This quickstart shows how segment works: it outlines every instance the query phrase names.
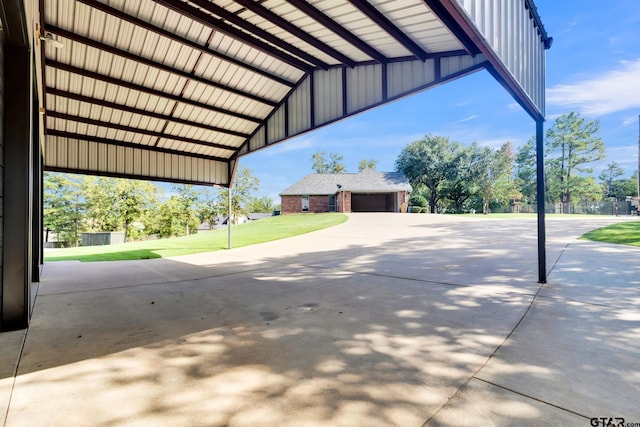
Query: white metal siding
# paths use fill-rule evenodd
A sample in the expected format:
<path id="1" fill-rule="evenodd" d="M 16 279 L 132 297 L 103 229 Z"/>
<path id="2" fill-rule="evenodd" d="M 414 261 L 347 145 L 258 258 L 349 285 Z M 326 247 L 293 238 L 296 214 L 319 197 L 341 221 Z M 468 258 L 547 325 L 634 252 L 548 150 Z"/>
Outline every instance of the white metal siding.
<path id="1" fill-rule="evenodd" d="M 402 94 L 407 93 L 417 88 L 433 82 L 435 78 L 435 61 L 431 59 L 424 62 L 417 61 L 388 64 L 388 93 L 389 97 L 396 97 Z"/>
<path id="2" fill-rule="evenodd" d="M 285 132 L 285 110 L 284 105 L 278 109 L 268 121 L 267 124 L 267 132 L 268 130 L 267 140 L 269 144 L 278 141 L 282 140 L 286 137 Z"/>
<path id="3" fill-rule="evenodd" d="M 214 160 L 192 158 L 175 154 L 155 152 L 129 147 L 114 146 L 95 142 L 78 140 L 49 136 L 45 145 L 45 168 L 62 168 L 66 169 L 119 175 L 133 177 L 146 177 L 158 180 L 177 180 L 207 184 L 227 184 L 228 180 L 226 163 Z"/>
<path id="4" fill-rule="evenodd" d="M 250 140 L 250 150 L 252 151 L 261 148 L 265 146 L 265 129 L 263 126 Z"/>
<path id="5" fill-rule="evenodd" d="M 483 62 L 485 62 L 486 58 L 483 55 L 479 54 L 474 57 L 468 55 L 449 57 L 441 58 L 441 68 L 440 72 L 442 77 L 444 77 L 459 73 L 464 70 L 470 68 Z"/>
<path id="6" fill-rule="evenodd" d="M 343 108 L 342 99 L 344 95 L 342 91 L 342 70 L 338 68 L 325 71 L 314 71 L 314 92 L 318 96 L 314 96 L 315 106 L 315 122 L 317 126 L 331 121 L 343 116 Z"/>
<path id="7" fill-rule="evenodd" d="M 468 17 L 485 39 L 488 45 L 539 111 L 543 116 L 545 113 L 545 53 L 544 42 L 529 11 L 525 6 L 525 0 L 456 0 Z"/>
<path id="8" fill-rule="evenodd" d="M 347 114 L 364 109 L 368 107 L 379 103 L 383 101 L 382 84 L 382 65 L 371 65 L 369 66 L 361 66 L 351 69 L 347 69 Z"/>
<path id="9" fill-rule="evenodd" d="M 311 94 L 311 87 L 310 78 L 307 77 L 296 89 L 291 95 L 288 100 L 289 106 L 289 119 L 290 135 L 295 135 L 311 128 Z"/>

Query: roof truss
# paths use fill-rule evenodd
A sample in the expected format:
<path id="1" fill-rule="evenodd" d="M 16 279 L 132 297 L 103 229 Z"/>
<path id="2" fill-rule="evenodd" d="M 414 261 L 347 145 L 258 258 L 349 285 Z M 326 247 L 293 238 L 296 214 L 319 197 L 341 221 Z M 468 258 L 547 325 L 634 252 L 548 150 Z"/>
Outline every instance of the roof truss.
<path id="1" fill-rule="evenodd" d="M 62 51 L 43 44 L 44 123 L 51 160 L 45 159 L 45 167 L 57 170 L 82 171 L 144 178 L 145 172 L 160 180 L 230 185 L 237 157 L 393 100 L 487 67 L 531 114 L 535 114 L 540 99 L 528 99 L 529 88 L 521 88 L 509 72 L 508 58 L 501 58 L 498 47 L 481 42 L 484 29 L 465 10 L 466 0 L 350 0 L 327 2 L 284 0 L 222 2 L 210 0 L 145 0 L 107 4 L 97 0 L 42 0 L 43 30 L 66 44 Z M 530 43 L 550 44 L 531 0 L 526 0 L 522 20 L 537 31 L 538 40 L 532 37 Z M 114 165 L 100 158 L 111 145 L 122 158 Z M 526 77 L 525 81 L 537 84 L 534 78 Z M 135 162 L 128 157 L 148 160 Z"/>

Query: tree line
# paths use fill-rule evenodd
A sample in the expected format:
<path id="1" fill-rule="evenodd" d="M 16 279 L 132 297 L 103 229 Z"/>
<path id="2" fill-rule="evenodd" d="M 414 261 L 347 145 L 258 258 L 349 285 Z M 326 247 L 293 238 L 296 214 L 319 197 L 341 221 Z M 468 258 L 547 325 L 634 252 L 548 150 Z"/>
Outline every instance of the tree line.
<path id="1" fill-rule="evenodd" d="M 429 135 L 411 143 L 403 149 L 396 161 L 396 169 L 405 174 L 414 188 L 410 203 L 416 206 L 427 206 L 430 212 L 452 211 L 457 212 L 474 211 L 486 213 L 494 209 L 500 209 L 513 204 L 536 204 L 536 159 L 535 138 L 531 138 L 527 143 L 515 150 L 511 143 L 507 142 L 497 149 L 482 147 L 475 143 L 465 146 L 446 137 Z M 618 163 L 610 162 L 595 181 L 593 163 L 606 158 L 605 142 L 599 137 L 599 121 L 587 120 L 575 112 L 559 116 L 545 134 L 545 204 L 559 204 L 562 212 L 570 213 L 572 203 L 585 203 L 606 200 L 623 200 L 628 196 L 637 196 L 637 172 L 631 178 L 623 178 L 625 171 Z"/>
<path id="2" fill-rule="evenodd" d="M 326 152 L 323 150 L 314 153 L 311 158 L 312 168 L 313 171 L 318 174 L 326 174 L 330 173 L 334 174 L 347 172 L 344 163 L 343 164 L 344 157 L 338 153 L 334 152 L 329 153 L 328 158 Z M 361 172 L 366 169 L 373 169 L 375 170 L 378 164 L 378 160 L 370 159 L 362 159 L 359 163 L 358 168 L 360 173 Z"/>
<path id="3" fill-rule="evenodd" d="M 172 185 L 170 197 L 165 196 L 163 188 L 151 182 L 114 178 L 86 176 L 46 172 L 44 183 L 43 206 L 45 233 L 54 233 L 62 246 L 77 246 L 83 232 L 101 232 L 124 231 L 126 241 L 144 239 L 151 235 L 162 237 L 171 237 L 193 234 L 201 223 L 216 224 L 219 217 L 228 217 L 228 189 L 188 185 Z M 275 207 L 270 197 L 254 197 L 260 182 L 247 167 L 239 167 L 233 185 L 231 203 L 232 223 L 251 212 L 273 212 Z"/>

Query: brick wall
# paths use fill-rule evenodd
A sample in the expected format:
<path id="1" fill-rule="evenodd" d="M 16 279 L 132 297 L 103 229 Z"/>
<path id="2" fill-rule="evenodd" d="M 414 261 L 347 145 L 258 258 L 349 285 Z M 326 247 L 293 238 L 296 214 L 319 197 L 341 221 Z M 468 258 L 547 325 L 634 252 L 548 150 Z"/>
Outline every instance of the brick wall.
<path id="1" fill-rule="evenodd" d="M 302 196 L 281 196 L 281 214 L 294 213 L 302 213 Z M 309 196 L 309 212 L 320 213 L 329 211 L 329 199 L 328 195 L 316 195 L 314 196 Z"/>
<path id="2" fill-rule="evenodd" d="M 309 196 L 309 211 L 317 213 L 324 212 L 329 212 L 329 198 L 326 194 L 321 196 Z"/>
<path id="3" fill-rule="evenodd" d="M 341 212 L 347 212 L 347 213 L 351 212 L 351 192 L 349 191 L 343 191 L 345 192 L 341 192 L 337 193 L 336 197 L 336 201 L 338 206 L 338 211 Z"/>
<path id="4" fill-rule="evenodd" d="M 301 213 L 302 207 L 301 196 L 281 196 L 281 214 L 294 213 Z"/>

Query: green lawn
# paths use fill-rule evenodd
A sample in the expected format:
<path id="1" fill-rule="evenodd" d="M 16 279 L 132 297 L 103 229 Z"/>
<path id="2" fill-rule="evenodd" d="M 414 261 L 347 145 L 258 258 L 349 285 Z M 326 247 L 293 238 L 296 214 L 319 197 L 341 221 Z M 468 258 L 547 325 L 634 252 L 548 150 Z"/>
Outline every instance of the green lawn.
<path id="1" fill-rule="evenodd" d="M 141 242 L 135 242 L 118 245 L 106 246 L 96 246 L 49 250 L 45 251 L 45 262 L 75 260 L 86 262 L 96 261 L 131 260 L 161 258 L 227 249 L 227 227 L 217 230 L 183 237 Z M 234 248 L 281 239 L 314 231 L 333 226 L 347 221 L 348 217 L 344 214 L 332 213 L 325 214 L 308 214 L 276 216 L 250 222 L 232 227 L 232 244 Z"/>
<path id="2" fill-rule="evenodd" d="M 634 221 L 632 222 L 628 222 L 620 223 L 593 230 L 580 237 L 580 239 L 600 242 L 640 246 L 640 221 Z"/>

